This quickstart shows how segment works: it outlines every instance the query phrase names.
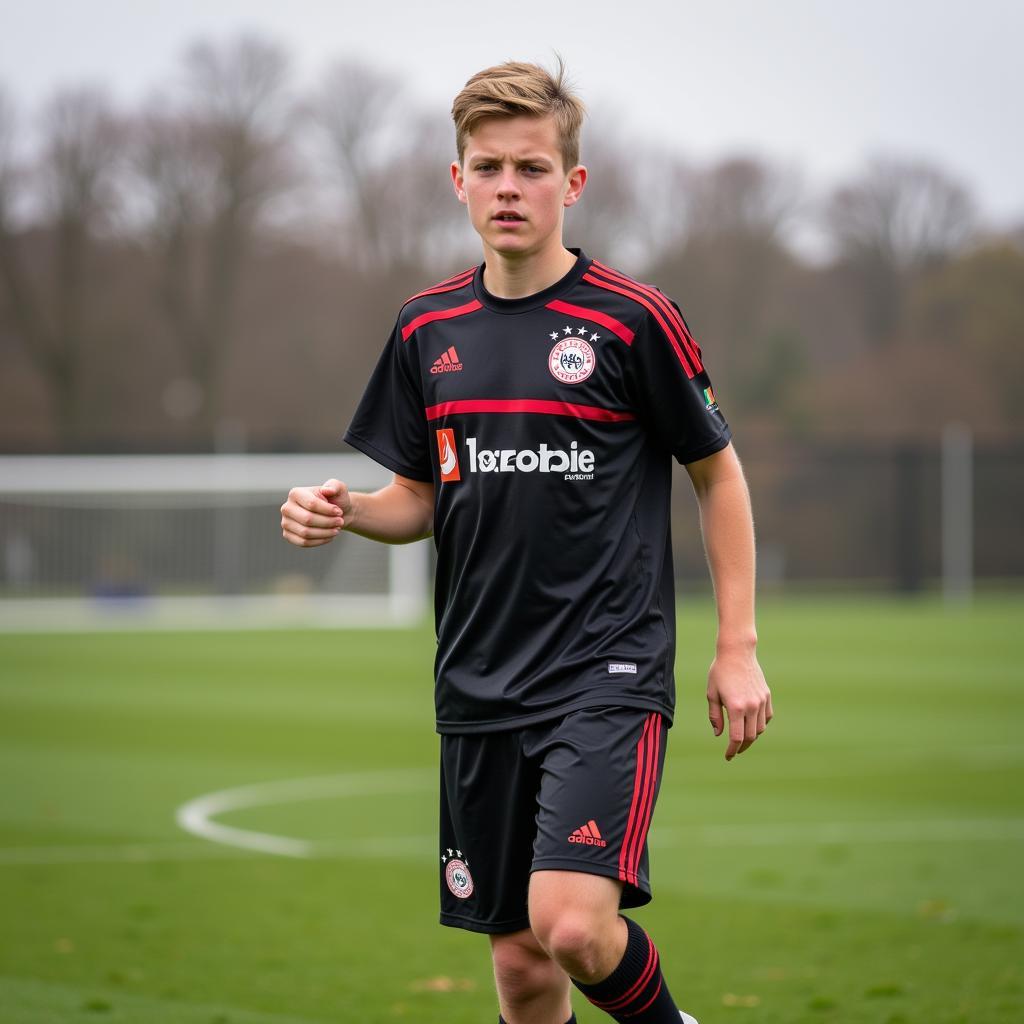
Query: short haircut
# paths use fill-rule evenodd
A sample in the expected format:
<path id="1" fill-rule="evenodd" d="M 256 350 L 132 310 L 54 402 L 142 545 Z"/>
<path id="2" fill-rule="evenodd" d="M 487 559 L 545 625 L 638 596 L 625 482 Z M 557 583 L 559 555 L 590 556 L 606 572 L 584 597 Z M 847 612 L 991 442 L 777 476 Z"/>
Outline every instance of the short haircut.
<path id="1" fill-rule="evenodd" d="M 585 111 L 584 103 L 570 90 L 565 74 L 564 62 L 558 57 L 557 75 L 553 74 L 543 67 L 532 63 L 509 61 L 483 70 L 472 76 L 454 100 L 452 110 L 459 164 L 463 162 L 467 139 L 483 119 L 495 117 L 513 118 L 517 116 L 554 117 L 565 172 L 579 163 L 580 134 Z"/>

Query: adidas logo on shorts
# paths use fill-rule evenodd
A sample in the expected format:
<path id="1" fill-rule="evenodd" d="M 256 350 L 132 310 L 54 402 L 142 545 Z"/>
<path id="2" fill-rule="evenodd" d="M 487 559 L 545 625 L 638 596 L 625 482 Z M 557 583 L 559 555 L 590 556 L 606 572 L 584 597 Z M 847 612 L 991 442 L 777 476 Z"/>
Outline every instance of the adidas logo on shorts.
<path id="1" fill-rule="evenodd" d="M 578 844 L 601 847 L 606 847 L 607 843 L 602 837 L 599 829 L 595 821 L 591 819 L 584 825 L 574 830 L 572 834 L 568 837 L 568 842 Z"/>

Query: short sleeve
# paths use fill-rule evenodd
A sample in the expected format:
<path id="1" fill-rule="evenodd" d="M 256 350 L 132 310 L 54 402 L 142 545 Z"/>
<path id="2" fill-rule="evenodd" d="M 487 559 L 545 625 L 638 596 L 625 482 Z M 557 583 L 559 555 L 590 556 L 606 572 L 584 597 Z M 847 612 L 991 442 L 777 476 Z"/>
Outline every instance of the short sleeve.
<path id="1" fill-rule="evenodd" d="M 659 307 L 658 316 L 648 315 L 631 344 L 628 379 L 631 403 L 656 444 L 668 451 L 683 465 L 706 457 L 726 447 L 731 437 L 731 431 L 720 409 L 700 351 L 675 303 L 666 299 Z"/>
<path id="2" fill-rule="evenodd" d="M 413 363 L 414 350 L 402 339 L 400 327 L 396 324 L 367 385 L 350 425 L 344 436 L 344 441 L 395 473 L 412 479 L 429 482 L 434 478 L 428 451 L 425 409 L 418 373 Z"/>

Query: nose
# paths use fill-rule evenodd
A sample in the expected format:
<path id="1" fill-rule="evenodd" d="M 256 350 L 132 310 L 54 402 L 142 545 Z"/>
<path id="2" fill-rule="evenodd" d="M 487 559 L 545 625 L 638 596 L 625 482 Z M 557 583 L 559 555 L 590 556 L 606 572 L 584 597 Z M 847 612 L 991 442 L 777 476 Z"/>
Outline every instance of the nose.
<path id="1" fill-rule="evenodd" d="M 501 198 L 518 198 L 520 191 L 515 176 L 515 172 L 513 168 L 506 168 L 502 172 L 497 189 L 497 195 Z"/>

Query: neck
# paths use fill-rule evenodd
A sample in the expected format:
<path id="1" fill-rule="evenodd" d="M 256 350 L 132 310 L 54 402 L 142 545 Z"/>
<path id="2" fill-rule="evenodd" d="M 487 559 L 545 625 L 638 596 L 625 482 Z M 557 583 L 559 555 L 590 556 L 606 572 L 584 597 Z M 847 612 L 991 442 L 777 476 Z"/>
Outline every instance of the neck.
<path id="1" fill-rule="evenodd" d="M 541 254 L 503 254 L 484 246 L 485 264 L 483 282 L 488 292 L 499 298 L 515 299 L 524 297 L 540 292 L 565 276 L 576 262 L 576 256 L 560 244 L 549 253 Z"/>

